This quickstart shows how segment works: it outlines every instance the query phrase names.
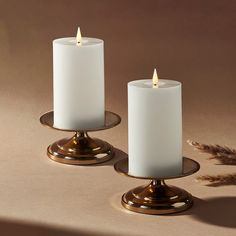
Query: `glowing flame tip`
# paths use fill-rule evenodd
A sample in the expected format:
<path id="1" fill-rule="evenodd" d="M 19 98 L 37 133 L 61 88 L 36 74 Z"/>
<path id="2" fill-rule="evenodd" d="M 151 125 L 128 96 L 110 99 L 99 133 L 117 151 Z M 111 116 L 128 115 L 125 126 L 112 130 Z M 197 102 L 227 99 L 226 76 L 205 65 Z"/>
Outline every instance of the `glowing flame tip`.
<path id="1" fill-rule="evenodd" d="M 80 32 L 80 28 L 79 26 L 77 30 L 76 41 L 77 45 L 80 45 L 82 41 L 81 30 Z"/>
<path id="2" fill-rule="evenodd" d="M 152 79 L 153 85 L 153 87 L 158 87 L 158 77 L 157 72 L 155 67 L 154 70 L 154 71 Z"/>

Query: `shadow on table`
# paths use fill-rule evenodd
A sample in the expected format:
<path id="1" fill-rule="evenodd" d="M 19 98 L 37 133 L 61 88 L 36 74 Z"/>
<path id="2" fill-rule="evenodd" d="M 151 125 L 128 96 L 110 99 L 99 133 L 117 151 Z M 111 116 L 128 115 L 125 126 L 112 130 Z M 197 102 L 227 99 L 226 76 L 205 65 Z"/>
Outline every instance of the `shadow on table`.
<path id="1" fill-rule="evenodd" d="M 44 225 L 40 225 L 29 223 L 17 221 L 10 221 L 0 219 L 0 229 L 1 235 L 8 236 L 17 236 L 21 235 L 28 236 L 107 236 L 111 234 L 108 234 L 94 232 L 88 232 L 80 230 L 73 231 L 69 230 L 61 229 L 48 226 Z"/>
<path id="2" fill-rule="evenodd" d="M 115 154 L 114 157 L 112 159 L 106 162 L 100 164 L 94 165 L 92 166 L 112 166 L 118 161 L 125 158 L 128 158 L 128 154 L 119 149 L 115 148 L 114 149 Z"/>
<path id="3" fill-rule="evenodd" d="M 188 215 L 199 221 L 214 225 L 231 228 L 236 228 L 236 197 L 230 197 L 225 196 L 227 197 L 219 197 L 204 199 L 204 200 L 194 197 L 194 206 L 190 209 L 189 210 L 179 214 L 180 215 Z"/>

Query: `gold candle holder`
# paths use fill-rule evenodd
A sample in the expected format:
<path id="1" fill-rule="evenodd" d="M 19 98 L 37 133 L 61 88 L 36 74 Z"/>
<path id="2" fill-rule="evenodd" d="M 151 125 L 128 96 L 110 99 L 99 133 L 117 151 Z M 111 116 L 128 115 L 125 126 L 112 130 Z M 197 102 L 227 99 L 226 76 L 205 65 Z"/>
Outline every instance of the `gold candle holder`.
<path id="1" fill-rule="evenodd" d="M 128 158 L 123 159 L 117 162 L 114 166 L 115 170 L 119 173 L 126 176 L 139 179 L 148 179 L 152 181 L 147 185 L 137 187 L 123 194 L 121 201 L 122 205 L 127 209 L 139 213 L 148 214 L 161 215 L 180 212 L 189 209 L 193 204 L 193 199 L 191 194 L 184 190 L 180 188 L 173 186 L 166 185 L 164 181 L 166 179 L 171 179 L 184 177 L 192 174 L 196 172 L 200 169 L 199 163 L 189 158 L 183 157 L 183 166 L 182 171 L 179 175 L 173 176 L 162 176 L 153 178 L 149 177 L 143 177 L 133 176 L 128 173 Z"/>
<path id="2" fill-rule="evenodd" d="M 95 131 L 103 130 L 112 128 L 119 124 L 121 120 L 120 116 L 112 112 L 108 111 L 105 112 L 105 119 L 104 126 L 99 127 L 91 129 L 75 130 L 60 129 L 54 126 L 53 121 L 53 111 L 51 111 L 46 113 L 40 117 L 40 121 L 42 125 L 49 127 L 53 129 L 62 131 L 75 132 L 74 136 L 70 138 L 65 138 L 55 142 L 47 147 L 47 153 L 48 157 L 55 161 L 66 164 L 79 165 L 91 165 L 100 163 L 105 162 L 111 159 L 114 155 L 113 147 L 108 143 L 100 139 L 95 138 L 91 138 L 88 134 L 88 132 Z"/>

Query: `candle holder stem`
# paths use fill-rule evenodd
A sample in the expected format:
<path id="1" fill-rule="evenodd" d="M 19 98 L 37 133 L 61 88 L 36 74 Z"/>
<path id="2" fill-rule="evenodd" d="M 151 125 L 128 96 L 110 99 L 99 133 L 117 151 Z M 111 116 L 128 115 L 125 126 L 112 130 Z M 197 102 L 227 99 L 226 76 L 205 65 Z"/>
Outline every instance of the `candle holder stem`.
<path id="1" fill-rule="evenodd" d="M 90 146 L 93 146 L 94 148 L 95 143 L 91 137 L 89 136 L 87 132 L 83 131 L 76 131 L 76 133 L 74 137 L 74 142 L 76 145 L 74 146 L 80 150 L 80 151 L 84 150 L 88 148 L 93 148 Z"/>
<path id="2" fill-rule="evenodd" d="M 155 186 L 159 186 L 163 184 L 161 183 L 165 184 L 164 181 L 165 180 L 153 179 L 151 182 L 152 185 Z"/>

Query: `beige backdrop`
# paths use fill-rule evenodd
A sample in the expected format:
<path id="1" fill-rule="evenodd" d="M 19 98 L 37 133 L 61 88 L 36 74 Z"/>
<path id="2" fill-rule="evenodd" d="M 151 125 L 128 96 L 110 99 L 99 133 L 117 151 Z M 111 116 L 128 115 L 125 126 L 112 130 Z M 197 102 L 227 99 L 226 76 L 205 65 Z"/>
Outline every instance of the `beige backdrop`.
<path id="1" fill-rule="evenodd" d="M 95 235 L 145 235 L 178 235 L 232 235 L 236 233 L 235 212 L 235 186 L 209 187 L 194 180 L 197 175 L 231 173 L 235 171 L 235 167 L 218 165 L 213 161 L 207 161 L 205 155 L 200 155 L 184 142 L 189 139 L 207 143 L 218 143 L 236 147 L 236 95 L 235 91 L 236 83 L 235 51 L 236 29 L 236 1 L 210 0 L 191 1 L 187 0 L 119 0 L 0 0 L 0 139 L 1 143 L 0 166 L 0 226 L 7 235 L 17 235 L 21 231 L 26 235 L 76 235 L 90 232 Z M 94 134 L 105 139 L 122 151 L 127 152 L 127 93 L 126 85 L 128 81 L 152 76 L 153 68 L 157 67 L 160 77 L 173 79 L 183 82 L 183 99 L 184 155 L 200 161 L 201 169 L 198 174 L 182 179 L 169 181 L 185 188 L 198 198 L 195 207 L 179 216 L 147 216 L 130 213 L 122 209 L 119 202 L 122 193 L 144 181 L 131 180 L 115 173 L 111 164 L 98 167 L 81 167 L 61 165 L 48 160 L 45 154 L 46 145 L 67 134 L 41 127 L 38 120 L 39 116 L 52 108 L 52 40 L 59 37 L 72 36 L 76 34 L 77 26 L 81 27 L 82 35 L 101 38 L 105 40 L 106 108 L 122 115 L 122 124 L 113 129 Z"/>

